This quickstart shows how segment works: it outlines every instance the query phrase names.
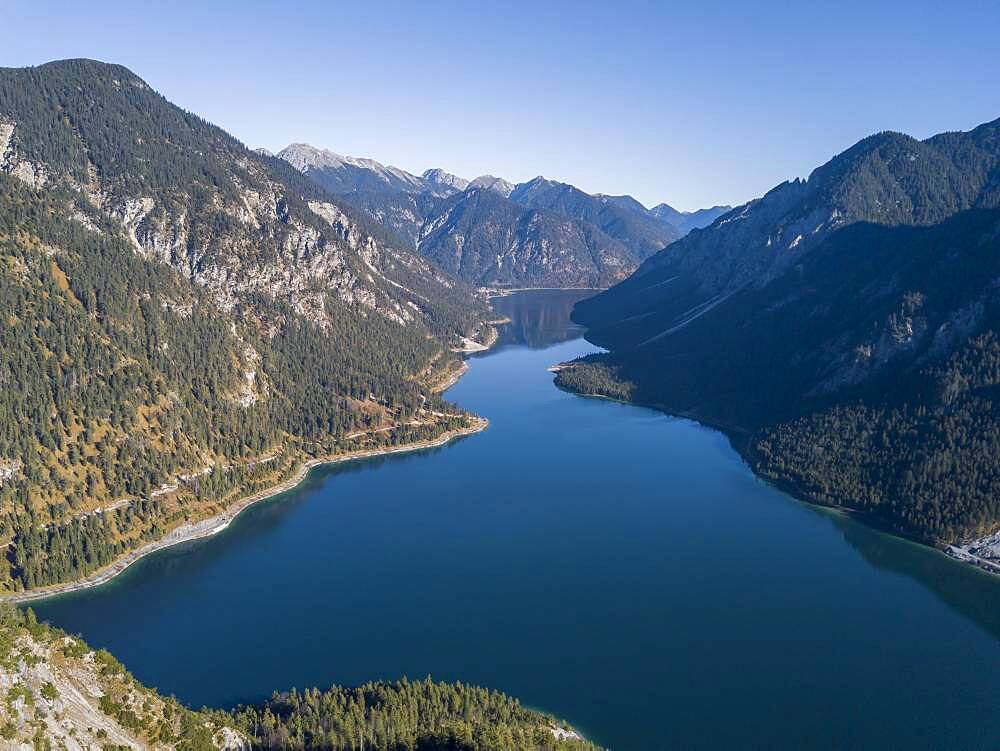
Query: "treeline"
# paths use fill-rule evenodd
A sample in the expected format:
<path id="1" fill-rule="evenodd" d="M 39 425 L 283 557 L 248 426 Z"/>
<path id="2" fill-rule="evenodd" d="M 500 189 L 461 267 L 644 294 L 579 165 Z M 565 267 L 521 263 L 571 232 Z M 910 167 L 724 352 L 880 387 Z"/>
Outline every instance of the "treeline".
<path id="1" fill-rule="evenodd" d="M 597 356 L 586 356 L 557 371 L 556 383 L 559 387 L 581 394 L 602 396 L 623 401 L 629 401 L 635 398 L 635 385 L 627 380 L 619 368 Z"/>
<path id="2" fill-rule="evenodd" d="M 552 717 L 525 708 L 516 700 L 498 692 L 459 683 L 439 683 L 428 678 L 421 681 L 374 682 L 353 689 L 336 686 L 323 692 L 316 689 L 277 694 L 263 705 L 238 709 L 231 714 L 236 725 L 251 742 L 253 748 L 306 750 L 355 751 L 364 748 L 373 751 L 539 751 L 547 750 L 596 749 L 590 742 L 568 738 L 557 738 L 552 729 L 564 727 Z"/>

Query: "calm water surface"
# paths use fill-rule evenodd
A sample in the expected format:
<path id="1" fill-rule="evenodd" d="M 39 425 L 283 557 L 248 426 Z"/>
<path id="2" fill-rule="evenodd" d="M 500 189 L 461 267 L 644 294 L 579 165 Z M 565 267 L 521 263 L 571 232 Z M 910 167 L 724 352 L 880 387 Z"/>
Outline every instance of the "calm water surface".
<path id="1" fill-rule="evenodd" d="M 755 479 L 720 433 L 645 409 L 574 396 L 557 391 L 545 367 L 591 350 L 567 320 L 576 293 L 534 292 L 496 300 L 497 309 L 513 318 L 495 351 L 478 358 L 447 398 L 490 418 L 489 430 L 434 451 L 319 469 L 298 489 L 249 510 L 217 538 L 171 549 L 146 559 L 106 587 L 37 604 L 39 615 L 115 653 L 140 679 L 193 705 L 226 705 L 263 698 L 275 689 L 430 675 L 495 686 L 574 722 L 596 741 L 613 749 L 724 748 L 1000 748 L 1000 580 L 951 562 L 939 554 L 795 501 Z"/>

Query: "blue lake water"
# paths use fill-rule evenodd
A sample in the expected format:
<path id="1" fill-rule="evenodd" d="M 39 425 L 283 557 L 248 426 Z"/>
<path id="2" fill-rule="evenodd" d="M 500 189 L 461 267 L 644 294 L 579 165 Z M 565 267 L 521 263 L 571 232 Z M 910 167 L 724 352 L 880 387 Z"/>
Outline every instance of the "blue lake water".
<path id="1" fill-rule="evenodd" d="M 555 388 L 547 366 L 592 350 L 567 319 L 576 293 L 532 292 L 497 300 L 495 307 L 512 318 L 495 350 L 473 359 L 468 373 L 446 396 L 492 421 L 487 431 L 427 452 L 316 469 L 298 489 L 251 508 L 216 538 L 174 548 L 147 558 L 105 587 L 36 604 L 38 615 L 113 652 L 139 679 L 192 705 L 225 706 L 261 698 L 278 689 L 430 675 L 496 687 L 568 720 L 611 749 L 735 748 L 1000 748 L 1000 580 L 846 518 L 802 504 L 756 479 L 719 432 L 650 410 L 566 394 Z"/>

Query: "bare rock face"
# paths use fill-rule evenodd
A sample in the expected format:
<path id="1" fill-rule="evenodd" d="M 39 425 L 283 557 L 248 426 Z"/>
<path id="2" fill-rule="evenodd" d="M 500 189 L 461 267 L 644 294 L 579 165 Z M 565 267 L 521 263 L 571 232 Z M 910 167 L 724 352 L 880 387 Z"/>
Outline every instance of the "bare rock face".
<path id="1" fill-rule="evenodd" d="M 434 186 L 445 193 L 458 192 L 466 189 L 469 185 L 469 181 L 439 168 L 426 170 L 421 177 L 429 184 Z"/>
<path id="2" fill-rule="evenodd" d="M 456 286 L 366 216 L 300 176 L 285 161 L 302 170 L 331 169 L 407 190 L 424 191 L 432 182 L 397 168 L 296 144 L 282 152 L 283 161 L 247 148 L 224 132 L 170 104 L 128 70 L 92 61 L 62 61 L 33 69 L 0 69 L 0 94 L 45 86 L 53 92 L 49 99 L 0 98 L 0 102 L 10 102 L 10 112 L 0 107 L 0 169 L 31 186 L 79 194 L 96 212 L 92 215 L 71 204 L 68 208 L 88 230 L 120 233 L 140 256 L 170 266 L 209 293 L 220 310 L 240 318 L 253 318 L 272 330 L 281 322 L 274 310 L 288 310 L 328 329 L 332 307 L 342 303 L 361 317 L 376 314 L 403 325 L 416 324 L 451 343 L 477 326 L 463 311 L 481 308 L 470 289 Z M 108 134 L 92 104 L 95 100 L 114 108 L 123 127 Z M 437 171 L 430 177 L 450 193 L 460 179 Z M 70 114 L 87 126 L 70 129 L 52 126 Z M 94 143 L 87 139 L 96 131 L 105 134 Z"/>
<path id="3" fill-rule="evenodd" d="M 391 165 L 385 165 L 372 159 L 344 156 L 329 150 L 316 148 L 308 144 L 294 143 L 280 151 L 277 156 L 312 178 L 325 188 L 336 194 L 348 193 L 352 191 L 378 188 L 388 190 L 400 190 L 406 192 L 422 192 L 433 188 L 432 182 Z"/>
<path id="4" fill-rule="evenodd" d="M 13 122 L 7 122 L 0 120 L 0 164 L 6 164 L 8 157 L 8 152 L 11 145 L 11 141 L 15 125 Z"/>
<path id="5" fill-rule="evenodd" d="M 8 173 L 34 188 L 42 188 L 50 178 L 44 165 L 37 162 L 30 161 L 19 157 L 16 149 L 14 136 L 16 127 L 16 122 L 2 119 L 4 114 L 0 113 L 0 170 Z"/>
<path id="6" fill-rule="evenodd" d="M 35 739 L 42 738 L 52 747 L 78 751 L 110 747 L 175 749 L 182 743 L 180 726 L 183 714 L 191 714 L 202 727 L 212 746 L 221 751 L 240 751 L 250 747 L 246 739 L 234 729 L 194 714 L 138 683 L 108 653 L 92 651 L 79 640 L 35 623 L 29 617 L 5 615 L 0 626 L 7 640 L 5 657 L 0 662 L 0 690 L 7 701 L 0 703 L 1 748 L 28 750 L 38 747 Z"/>
<path id="7" fill-rule="evenodd" d="M 509 197 L 517 186 L 507 180 L 491 175 L 481 175 L 471 181 L 467 187 L 490 190 L 499 194 L 506 198 Z"/>

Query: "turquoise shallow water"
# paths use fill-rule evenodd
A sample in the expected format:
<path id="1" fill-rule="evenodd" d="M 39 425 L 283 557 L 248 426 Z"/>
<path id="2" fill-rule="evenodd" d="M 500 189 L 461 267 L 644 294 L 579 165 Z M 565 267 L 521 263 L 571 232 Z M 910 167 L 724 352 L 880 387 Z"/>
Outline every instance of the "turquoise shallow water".
<path id="1" fill-rule="evenodd" d="M 496 307 L 513 318 L 495 351 L 478 358 L 447 398 L 492 420 L 488 431 L 427 452 L 317 469 L 298 489 L 248 510 L 223 534 L 149 557 L 103 588 L 36 604 L 39 615 L 114 652 L 138 678 L 193 705 L 226 705 L 260 698 L 277 689 L 423 675 L 495 686 L 574 722 L 595 740 L 614 749 L 721 748 L 1000 748 L 1000 581 L 911 543 L 879 533 L 852 520 L 802 504 L 755 479 L 721 433 L 641 408 L 569 395 L 556 389 L 545 367 L 591 350 L 567 321 L 574 294 L 534 292 L 497 300 Z"/>

